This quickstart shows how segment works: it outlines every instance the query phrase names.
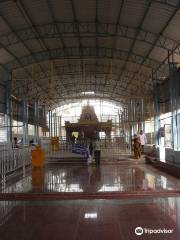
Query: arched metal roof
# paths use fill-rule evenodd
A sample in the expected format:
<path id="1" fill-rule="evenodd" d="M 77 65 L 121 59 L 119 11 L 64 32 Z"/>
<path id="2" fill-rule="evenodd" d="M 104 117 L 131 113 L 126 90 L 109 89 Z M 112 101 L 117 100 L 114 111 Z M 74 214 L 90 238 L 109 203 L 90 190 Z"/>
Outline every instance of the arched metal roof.
<path id="1" fill-rule="evenodd" d="M 168 54 L 173 56 L 175 62 L 179 62 L 180 58 L 179 54 L 180 46 L 180 0 L 175 0 L 54 0 L 0 0 L 0 71 L 12 72 L 12 90 L 13 94 L 20 98 L 37 99 L 44 103 L 52 105 L 70 99 L 82 98 L 82 92 L 91 91 L 95 92 L 95 97 L 117 100 L 123 96 L 142 95 L 152 95 L 153 88 L 152 71 L 157 71 L 157 76 L 162 79 L 168 75 Z"/>

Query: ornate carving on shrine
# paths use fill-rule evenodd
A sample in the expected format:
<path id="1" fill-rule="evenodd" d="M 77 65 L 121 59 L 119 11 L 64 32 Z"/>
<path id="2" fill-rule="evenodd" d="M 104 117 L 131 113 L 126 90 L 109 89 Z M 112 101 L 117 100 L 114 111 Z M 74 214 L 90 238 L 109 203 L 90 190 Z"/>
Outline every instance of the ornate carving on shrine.
<path id="1" fill-rule="evenodd" d="M 98 122 L 98 118 L 97 117 L 93 106 L 87 105 L 83 107 L 81 115 L 79 121 L 79 123 L 96 122 L 96 123 Z"/>
<path id="2" fill-rule="evenodd" d="M 100 122 L 98 119 L 93 106 L 91 106 L 88 104 L 82 108 L 82 112 L 80 116 L 80 118 L 77 123 L 72 123 L 68 121 L 65 122 L 66 133 L 67 139 L 71 139 L 72 137 L 72 133 L 74 132 L 78 132 L 78 138 L 81 139 L 95 138 L 99 136 L 99 132 L 105 132 L 107 138 L 110 138 L 112 129 L 112 120 L 108 120 L 104 122 Z"/>

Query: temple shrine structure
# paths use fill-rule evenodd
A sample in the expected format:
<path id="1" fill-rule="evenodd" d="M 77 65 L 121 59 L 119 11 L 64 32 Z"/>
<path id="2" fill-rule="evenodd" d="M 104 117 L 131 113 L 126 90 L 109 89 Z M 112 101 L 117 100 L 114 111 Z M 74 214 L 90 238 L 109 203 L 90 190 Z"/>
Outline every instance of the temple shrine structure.
<path id="1" fill-rule="evenodd" d="M 108 120 L 105 122 L 103 122 L 99 121 L 96 114 L 93 106 L 87 105 L 82 108 L 82 112 L 81 113 L 80 118 L 77 123 L 72 123 L 68 121 L 65 122 L 66 135 L 67 139 L 71 139 L 72 136 L 74 132 L 78 133 L 78 139 L 90 139 L 99 137 L 99 133 L 102 132 L 104 132 L 107 139 L 111 137 L 112 125 L 112 120 Z"/>

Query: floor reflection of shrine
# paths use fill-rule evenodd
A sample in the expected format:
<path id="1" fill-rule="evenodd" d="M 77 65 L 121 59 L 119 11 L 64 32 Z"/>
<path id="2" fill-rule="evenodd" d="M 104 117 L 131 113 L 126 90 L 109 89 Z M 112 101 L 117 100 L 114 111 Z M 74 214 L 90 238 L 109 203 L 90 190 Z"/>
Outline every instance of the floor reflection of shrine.
<path id="1" fill-rule="evenodd" d="M 180 191 L 180 180 L 175 178 L 156 169 L 149 165 L 137 163 L 134 161 L 125 161 L 120 164 L 116 163 L 112 164 L 101 164 L 100 168 L 93 165 L 73 166 L 58 164 L 49 164 L 43 169 L 36 168 L 29 172 L 25 178 L 7 183 L 6 189 L 2 192 L 6 194 L 13 194 L 16 196 L 23 194 L 28 195 L 25 200 L 21 195 L 19 200 L 13 201 L 1 199 L 0 204 L 0 239 L 5 240 L 13 239 L 14 240 L 45 240 L 50 239 L 57 240 L 72 239 L 79 240 L 90 239 L 117 240 L 122 239 L 126 240 L 137 239 L 159 239 L 178 240 L 180 233 L 180 198 L 178 194 L 170 195 L 169 191 Z M 135 229 L 138 225 L 143 228 L 158 229 L 169 229 L 173 230 L 172 234 L 167 235 L 161 234 L 154 235 L 155 238 L 148 234 L 141 237 L 135 235 Z M 141 192 L 141 196 L 121 198 L 111 198 L 115 194 L 121 194 L 126 193 L 132 193 Z M 71 198 L 73 194 L 88 194 L 93 197 L 86 199 Z M 146 194 L 154 191 L 157 193 L 164 191 L 167 195 L 162 197 L 152 195 L 147 197 Z M 64 196 L 69 193 L 71 196 L 68 200 L 60 199 L 53 199 L 52 195 L 59 195 Z M 97 199 L 94 196 L 99 194 L 109 194 L 110 198 L 103 198 Z M 42 194 L 49 194 L 49 198 L 39 198 Z M 30 198 L 37 194 L 37 199 Z"/>
<path id="2" fill-rule="evenodd" d="M 28 175 L 24 178 L 7 184 L 4 192 L 8 193 L 15 192 L 41 192 L 70 192 L 74 193 L 79 192 L 95 193 L 102 192 L 116 192 L 153 191 L 161 191 L 180 190 L 180 180 L 156 169 L 149 165 L 141 164 L 136 164 L 127 162 L 123 164 L 103 164 L 99 167 L 94 166 L 96 165 L 71 166 L 56 164 L 51 164 L 47 165 L 45 169 L 36 169 L 29 171 Z"/>

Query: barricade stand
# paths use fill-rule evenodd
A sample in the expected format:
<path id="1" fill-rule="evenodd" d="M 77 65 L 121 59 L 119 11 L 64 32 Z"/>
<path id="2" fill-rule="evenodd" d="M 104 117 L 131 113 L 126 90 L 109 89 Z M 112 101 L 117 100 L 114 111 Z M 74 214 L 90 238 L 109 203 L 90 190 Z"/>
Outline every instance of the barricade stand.
<path id="1" fill-rule="evenodd" d="M 32 150 L 32 186 L 35 187 L 42 187 L 44 186 L 45 172 L 44 165 L 45 167 L 45 154 L 43 149 L 38 146 L 36 148 Z"/>
<path id="2" fill-rule="evenodd" d="M 43 149 L 38 146 L 36 148 L 32 150 L 32 168 L 37 167 L 44 167 L 45 163 L 45 154 Z"/>
<path id="3" fill-rule="evenodd" d="M 52 137 L 51 139 L 52 151 L 59 151 L 60 148 L 59 143 L 59 137 Z"/>

